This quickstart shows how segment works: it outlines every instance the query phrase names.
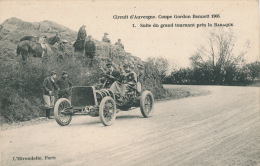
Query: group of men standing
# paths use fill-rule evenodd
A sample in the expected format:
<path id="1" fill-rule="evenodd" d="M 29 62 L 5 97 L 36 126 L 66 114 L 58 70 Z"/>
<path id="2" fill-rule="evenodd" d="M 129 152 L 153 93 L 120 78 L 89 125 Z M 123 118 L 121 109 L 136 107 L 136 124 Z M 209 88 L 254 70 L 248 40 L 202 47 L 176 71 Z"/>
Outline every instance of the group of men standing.
<path id="1" fill-rule="evenodd" d="M 70 100 L 71 100 L 71 96 L 69 88 L 73 87 L 72 86 L 72 84 L 69 80 L 68 77 L 68 73 L 65 71 L 62 72 L 62 74 L 61 78 L 56 81 L 57 75 L 55 71 L 52 71 L 49 77 L 45 78 L 43 84 L 43 95 L 44 105 L 46 112 L 46 118 L 49 118 L 50 120 L 50 113 L 54 106 L 55 100 L 55 91 L 59 90 L 58 91 L 58 98 L 66 98 Z"/>
<path id="2" fill-rule="evenodd" d="M 96 46 L 92 39 L 92 36 L 90 35 L 87 36 L 87 33 L 85 28 L 86 26 L 84 25 L 79 29 L 76 42 L 74 44 L 75 52 L 83 52 L 85 48 L 85 56 L 91 59 L 93 59 L 94 56 L 96 51 Z"/>
<path id="3" fill-rule="evenodd" d="M 77 39 L 74 44 L 75 52 L 83 52 L 85 47 L 85 55 L 90 58 L 92 59 L 94 56 L 96 51 L 96 47 L 94 41 L 93 43 L 92 37 L 91 35 L 87 36 L 86 27 L 84 24 L 79 30 L 78 32 Z M 111 43 L 110 39 L 108 37 L 109 34 L 108 33 L 104 33 L 104 36 L 102 38 L 102 42 Z M 122 49 L 124 49 L 124 45 L 122 44 L 121 39 L 117 39 L 119 40 L 114 44 L 116 45 Z"/>

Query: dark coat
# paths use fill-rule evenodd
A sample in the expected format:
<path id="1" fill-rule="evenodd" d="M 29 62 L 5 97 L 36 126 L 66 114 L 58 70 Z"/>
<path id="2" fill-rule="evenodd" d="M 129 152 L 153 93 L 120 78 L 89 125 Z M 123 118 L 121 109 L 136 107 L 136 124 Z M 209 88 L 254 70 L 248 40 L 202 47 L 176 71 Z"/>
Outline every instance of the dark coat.
<path id="1" fill-rule="evenodd" d="M 53 92 L 59 88 L 57 86 L 54 80 L 53 82 L 51 79 L 51 77 L 48 77 L 44 79 L 43 86 L 43 95 L 49 95 L 49 91 L 52 91 Z M 54 93 L 51 94 L 54 95 Z"/>
<path id="2" fill-rule="evenodd" d="M 105 88 L 109 88 L 115 81 L 120 81 L 121 79 L 121 75 L 119 71 L 115 70 L 113 70 L 112 73 L 108 72 L 106 72 L 106 75 L 110 75 L 114 77 L 115 78 L 109 78 L 108 76 L 105 86 Z"/>
<path id="3" fill-rule="evenodd" d="M 126 73 L 123 75 L 122 76 L 123 81 L 124 79 L 124 83 L 129 84 L 127 83 L 133 84 L 137 83 L 137 74 L 133 71 L 129 71 L 131 72 Z"/>
<path id="4" fill-rule="evenodd" d="M 85 47 L 85 51 L 88 52 L 95 52 L 96 51 L 96 47 L 94 42 L 90 40 L 88 40 L 87 42 L 86 40 Z"/>
<path id="5" fill-rule="evenodd" d="M 61 90 L 62 90 L 72 87 L 72 83 L 70 82 L 68 78 L 61 77 L 56 83 L 57 85 L 60 89 Z"/>
<path id="6" fill-rule="evenodd" d="M 61 96 L 68 97 L 66 96 L 71 96 L 71 93 L 69 89 L 70 88 L 72 87 L 72 83 L 70 82 L 68 78 L 61 77 L 57 82 L 57 86 L 61 89 L 58 91 L 58 95 Z"/>
<path id="7" fill-rule="evenodd" d="M 78 32 L 78 39 L 84 40 L 85 39 L 87 35 L 86 30 L 82 27 L 81 27 Z"/>

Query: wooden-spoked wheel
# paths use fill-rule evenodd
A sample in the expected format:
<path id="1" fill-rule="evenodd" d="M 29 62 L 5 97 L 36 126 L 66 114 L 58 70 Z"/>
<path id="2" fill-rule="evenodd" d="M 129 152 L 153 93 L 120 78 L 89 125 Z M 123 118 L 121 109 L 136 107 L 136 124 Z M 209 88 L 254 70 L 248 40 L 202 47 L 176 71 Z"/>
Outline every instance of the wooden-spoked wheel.
<path id="1" fill-rule="evenodd" d="M 146 118 L 152 116 L 154 105 L 154 100 L 153 96 L 151 92 L 146 90 L 146 91 L 143 92 L 140 99 L 140 107 L 142 115 Z"/>
<path id="2" fill-rule="evenodd" d="M 56 103 L 54 107 L 54 116 L 56 121 L 59 125 L 64 126 L 68 125 L 71 121 L 72 119 L 72 115 L 71 111 L 72 109 L 71 104 L 69 100 L 65 98 L 60 98 L 62 99 L 59 99 Z"/>
<path id="3" fill-rule="evenodd" d="M 101 122 L 106 126 L 108 126 L 112 125 L 115 120 L 116 116 L 116 104 L 113 98 L 109 96 L 106 97 L 102 99 L 100 104 L 99 107 L 99 114 Z"/>

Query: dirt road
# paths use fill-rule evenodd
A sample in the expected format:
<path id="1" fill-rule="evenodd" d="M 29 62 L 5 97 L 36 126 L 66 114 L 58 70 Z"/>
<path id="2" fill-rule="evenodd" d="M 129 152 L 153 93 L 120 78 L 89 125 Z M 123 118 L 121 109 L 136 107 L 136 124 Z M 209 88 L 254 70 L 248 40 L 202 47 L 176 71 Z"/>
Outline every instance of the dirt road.
<path id="1" fill-rule="evenodd" d="M 22 165 L 28 166 L 31 165 L 49 165 L 53 166 L 62 165 L 79 165 L 86 166 L 97 165 L 102 166 L 145 165 L 149 166 L 158 165 L 201 165 L 210 166 L 217 165 L 221 166 L 226 165 L 259 165 L 260 161 L 260 112 L 259 97 L 260 89 L 253 87 L 226 87 L 201 86 L 197 87 L 191 87 L 212 91 L 209 95 L 155 103 L 155 109 L 154 116 L 148 119 L 142 118 L 140 111 L 136 109 L 129 112 L 122 112 L 118 113 L 115 124 L 109 127 L 105 127 L 100 123 L 99 118 L 95 118 L 87 116 L 83 117 L 75 117 L 69 126 L 61 127 L 54 121 L 47 123 L 3 131 L 0 132 L 1 148 L 1 166 Z M 19 157 L 26 158 L 33 156 L 35 160 L 18 160 Z"/>

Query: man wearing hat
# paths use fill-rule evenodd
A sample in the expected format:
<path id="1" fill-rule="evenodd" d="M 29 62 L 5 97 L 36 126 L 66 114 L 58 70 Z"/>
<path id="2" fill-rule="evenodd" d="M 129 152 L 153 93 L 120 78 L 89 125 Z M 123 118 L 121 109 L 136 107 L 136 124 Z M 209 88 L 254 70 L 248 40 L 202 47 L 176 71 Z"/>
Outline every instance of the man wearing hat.
<path id="1" fill-rule="evenodd" d="M 102 40 L 104 42 L 111 43 L 109 38 L 106 36 L 110 34 L 106 33 L 104 33 L 104 37 L 103 35 Z"/>
<path id="2" fill-rule="evenodd" d="M 53 70 L 51 73 L 51 76 L 44 79 L 43 86 L 43 92 L 44 106 L 46 110 L 46 118 L 49 118 L 50 120 L 50 111 L 53 109 L 54 105 L 55 98 L 54 95 L 54 91 L 57 90 L 57 86 L 55 82 L 56 74 L 55 70 L 54 72 Z"/>
<path id="3" fill-rule="evenodd" d="M 92 61 L 95 55 L 96 50 L 96 46 L 94 42 L 90 39 L 92 39 L 92 37 L 93 36 L 89 35 L 86 41 L 85 46 L 85 56 L 89 58 L 90 58 L 91 62 Z"/>
<path id="4" fill-rule="evenodd" d="M 83 52 L 84 50 L 85 38 L 86 40 L 87 33 L 85 29 L 86 26 L 84 25 L 79 29 L 78 33 L 77 38 L 74 44 L 73 43 L 74 49 L 74 51 L 77 52 Z"/>
<path id="5" fill-rule="evenodd" d="M 116 81 L 120 81 L 120 72 L 114 69 L 113 64 L 112 66 L 112 62 L 111 64 L 110 62 L 106 64 L 107 69 L 108 71 L 104 74 L 103 78 L 104 82 L 103 81 L 104 85 L 104 88 L 110 88 L 112 84 Z"/>
<path id="6" fill-rule="evenodd" d="M 66 98 L 70 100 L 71 100 L 71 96 L 70 89 L 72 87 L 72 83 L 69 81 L 68 77 L 68 73 L 65 71 L 62 72 L 62 77 L 57 81 L 57 85 L 59 90 L 58 93 L 58 98 Z"/>
<path id="7" fill-rule="evenodd" d="M 87 35 L 85 27 L 87 26 L 84 25 L 79 29 L 78 34 L 78 39 L 81 40 L 85 40 L 85 39 Z"/>

